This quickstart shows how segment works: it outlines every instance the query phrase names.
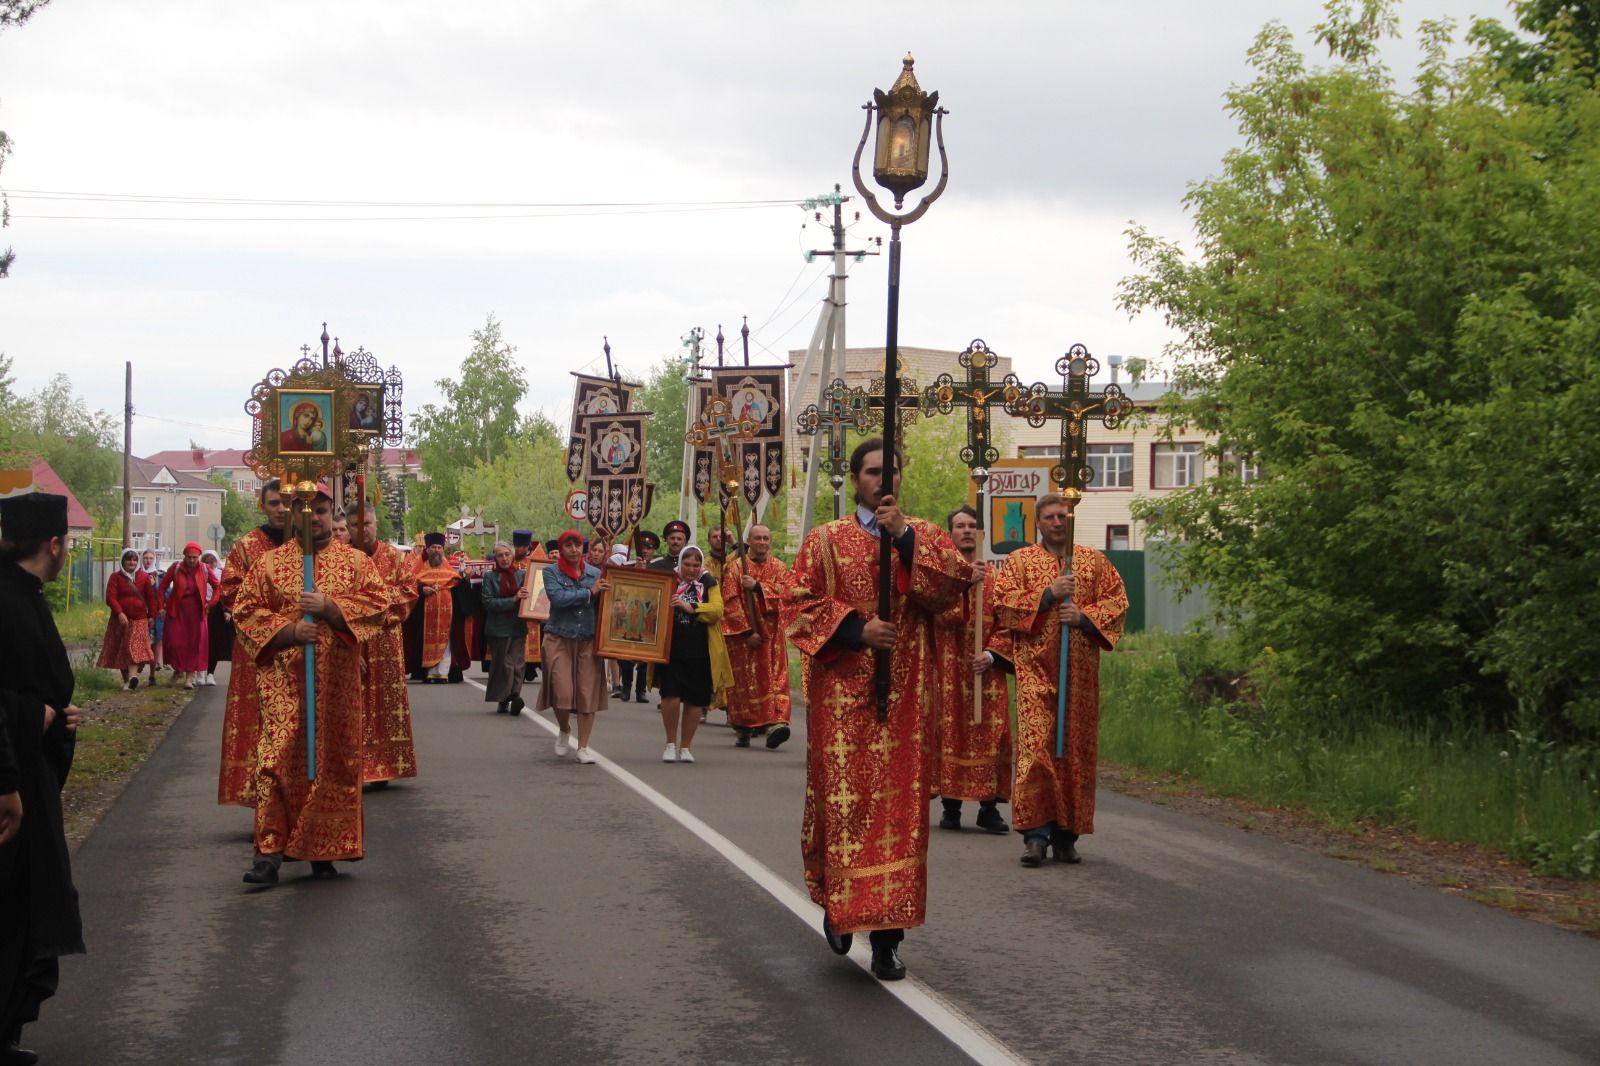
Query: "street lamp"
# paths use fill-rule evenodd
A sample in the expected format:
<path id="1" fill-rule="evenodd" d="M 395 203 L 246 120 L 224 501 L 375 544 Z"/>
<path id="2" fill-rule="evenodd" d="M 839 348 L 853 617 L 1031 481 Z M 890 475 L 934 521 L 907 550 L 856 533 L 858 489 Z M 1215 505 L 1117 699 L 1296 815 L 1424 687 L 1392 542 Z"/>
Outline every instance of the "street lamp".
<path id="1" fill-rule="evenodd" d="M 944 190 L 948 179 L 948 163 L 942 135 L 942 118 L 947 112 L 938 105 L 938 93 L 924 93 L 914 76 L 914 58 L 907 53 L 901 72 L 888 93 L 874 89 L 874 101 L 863 105 L 868 114 L 852 165 L 853 183 L 873 215 L 891 227 L 888 273 L 887 333 L 885 351 L 883 457 L 885 484 L 893 492 L 897 465 L 900 407 L 900 376 L 898 358 L 898 330 L 901 228 L 919 219 Z M 884 209 L 862 179 L 861 159 L 876 116 L 877 125 L 872 178 L 894 196 L 894 211 Z M 888 620 L 891 613 L 891 575 L 893 547 L 887 538 L 880 538 L 879 619 Z M 906 195 L 924 185 L 929 175 L 930 128 L 939 150 L 941 173 L 936 187 L 910 210 L 901 211 Z M 877 651 L 875 664 L 878 719 L 885 721 L 891 680 L 889 652 Z"/>

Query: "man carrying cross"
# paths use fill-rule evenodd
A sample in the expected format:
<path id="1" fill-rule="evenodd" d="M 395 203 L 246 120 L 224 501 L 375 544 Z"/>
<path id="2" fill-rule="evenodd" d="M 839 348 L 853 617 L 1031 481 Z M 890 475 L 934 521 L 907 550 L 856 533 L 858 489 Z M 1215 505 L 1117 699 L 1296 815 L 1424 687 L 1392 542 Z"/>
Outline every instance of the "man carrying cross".
<path id="1" fill-rule="evenodd" d="M 882 980 L 900 980 L 906 973 L 896 951 L 906 929 L 925 922 L 928 828 L 925 708 L 937 683 L 932 617 L 957 601 L 973 572 L 939 526 L 904 515 L 886 484 L 883 439 L 871 437 L 856 446 L 849 463 L 857 506 L 854 515 L 816 527 L 807 535 L 794 564 L 780 617 L 786 634 L 808 659 L 805 686 L 808 712 L 807 787 L 802 832 L 804 876 L 813 901 L 825 908 L 825 931 L 834 952 L 848 953 L 854 932 L 868 932 L 873 945 L 872 972 Z M 881 536 L 892 543 L 890 617 L 877 617 Z M 890 652 L 891 684 L 884 718 L 876 712 L 874 651 Z"/>
<path id="2" fill-rule="evenodd" d="M 1075 842 L 1092 831 L 1095 801 L 1099 706 L 1098 671 L 1099 652 L 1112 649 L 1120 638 L 1128 603 L 1120 575 L 1102 553 L 1070 542 L 1071 517 L 1067 498 L 1050 492 L 1037 500 L 1036 518 L 1042 542 L 1011 553 L 995 578 L 993 592 L 998 629 L 987 645 L 990 658 L 1009 664 L 1017 676 L 1017 729 L 1015 779 L 1012 792 L 1013 824 L 1024 836 L 1023 866 L 1041 866 L 1049 848 L 1058 862 L 1079 863 Z M 1058 759 L 1056 749 L 1061 634 L 1067 633 L 1070 646 L 1065 751 Z"/>
<path id="3" fill-rule="evenodd" d="M 310 506 L 314 591 L 305 592 L 302 546 L 292 541 L 266 553 L 249 572 L 234 604 L 236 632 L 244 651 L 256 661 L 261 723 L 256 770 L 255 859 L 244 879 L 249 884 L 275 884 L 284 859 L 310 860 L 315 878 L 333 877 L 333 861 L 361 859 L 363 852 L 362 787 L 366 694 L 361 665 L 361 644 L 379 634 L 392 601 L 375 565 L 364 553 L 332 539 L 333 505 L 329 488 L 320 484 Z M 305 648 L 315 646 L 315 780 L 308 779 Z"/>

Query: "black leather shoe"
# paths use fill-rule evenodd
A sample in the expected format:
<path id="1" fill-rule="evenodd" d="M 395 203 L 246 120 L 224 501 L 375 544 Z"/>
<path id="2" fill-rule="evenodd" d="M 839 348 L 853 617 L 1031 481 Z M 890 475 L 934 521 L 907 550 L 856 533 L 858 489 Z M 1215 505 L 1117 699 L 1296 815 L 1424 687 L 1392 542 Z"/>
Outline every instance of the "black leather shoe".
<path id="1" fill-rule="evenodd" d="M 995 807 L 981 807 L 976 818 L 976 824 L 979 828 L 991 833 L 1000 834 L 1008 834 L 1011 829 Z"/>
<path id="2" fill-rule="evenodd" d="M 939 828 L 947 830 L 959 830 L 961 827 L 961 818 L 959 810 L 954 811 L 946 810 L 941 816 L 938 825 Z"/>
<path id="3" fill-rule="evenodd" d="M 38 1054 L 31 1050 L 20 1047 L 19 1041 L 7 1041 L 0 1050 L 0 1066 L 34 1066 L 39 1060 Z"/>
<path id="4" fill-rule="evenodd" d="M 903 979 L 906 975 L 906 968 L 900 960 L 896 950 L 893 946 L 874 947 L 871 964 L 872 974 L 882 981 L 891 981 Z"/>
<path id="5" fill-rule="evenodd" d="M 519 716 L 526 705 L 524 700 L 519 696 L 514 696 L 509 703 L 509 713 L 514 716 Z"/>
<path id="6" fill-rule="evenodd" d="M 265 859 L 258 859 L 253 864 L 250 870 L 243 875 L 243 882 L 248 884 L 265 885 L 270 885 L 278 883 L 279 877 L 277 865 Z"/>
<path id="7" fill-rule="evenodd" d="M 614 699 L 626 700 L 626 694 L 620 686 L 612 687 L 612 689 L 609 696 Z"/>
<path id="8" fill-rule="evenodd" d="M 849 954 L 853 944 L 853 934 L 835 934 L 828 919 L 825 914 L 823 925 L 824 932 L 830 949 L 836 954 L 841 956 Z"/>
<path id="9" fill-rule="evenodd" d="M 784 724 L 780 724 L 770 730 L 764 743 L 768 749 L 776 749 L 790 738 L 792 734 L 790 727 Z"/>
<path id="10" fill-rule="evenodd" d="M 330 880 L 338 877 L 333 861 L 312 861 L 311 866 L 311 878 L 321 880 Z"/>
<path id="11" fill-rule="evenodd" d="M 743 728 L 739 728 L 736 742 L 736 747 L 743 748 L 750 748 L 750 730 Z"/>
<path id="12" fill-rule="evenodd" d="M 497 714 L 504 714 L 508 713 L 508 703 L 504 702 L 500 702 L 497 706 L 496 711 Z"/>
<path id="13" fill-rule="evenodd" d="M 1020 861 L 1024 867 L 1036 868 L 1042 865 L 1046 856 L 1046 845 L 1038 841 L 1027 841 L 1025 845 L 1025 851 Z"/>

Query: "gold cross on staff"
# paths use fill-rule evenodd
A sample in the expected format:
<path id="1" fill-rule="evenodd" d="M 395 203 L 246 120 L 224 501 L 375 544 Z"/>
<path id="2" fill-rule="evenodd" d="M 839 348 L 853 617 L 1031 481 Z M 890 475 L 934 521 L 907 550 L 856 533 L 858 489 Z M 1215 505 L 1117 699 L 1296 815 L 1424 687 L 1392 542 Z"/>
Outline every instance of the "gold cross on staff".
<path id="1" fill-rule="evenodd" d="M 754 439 L 759 427 L 754 421 L 735 419 L 731 405 L 724 397 L 712 397 L 703 407 L 700 419 L 692 425 L 686 437 L 688 443 L 698 448 L 714 448 L 717 456 L 719 481 L 730 494 L 738 492 L 741 471 L 735 441 Z"/>
<path id="2" fill-rule="evenodd" d="M 1099 370 L 1099 364 L 1083 344 L 1075 344 L 1056 362 L 1056 370 L 1063 376 L 1064 388 L 1054 392 L 1042 383 L 1036 383 L 1021 393 L 1015 402 L 1006 405 L 1007 413 L 1026 418 L 1031 426 L 1040 427 L 1049 419 L 1059 419 L 1062 423 L 1059 463 L 1049 473 L 1056 489 L 1068 500 L 1069 517 L 1093 475 L 1087 459 L 1086 422 L 1091 417 L 1097 418 L 1109 429 L 1115 429 L 1133 409 L 1133 404 L 1116 384 L 1108 384 L 1102 392 L 1089 391 L 1089 379 Z"/>
<path id="3" fill-rule="evenodd" d="M 864 389 L 848 387 L 843 379 L 837 377 L 824 392 L 822 405 L 810 404 L 797 415 L 797 431 L 803 435 L 824 437 L 820 447 L 812 450 L 820 453 L 820 469 L 828 474 L 836 487 L 842 483 L 848 469 L 845 447 L 847 430 L 865 432 L 873 422 L 867 407 L 867 397 Z"/>
<path id="4" fill-rule="evenodd" d="M 1009 374 L 998 384 L 991 382 L 990 371 L 998 364 L 998 356 L 980 339 L 975 339 L 959 357 L 959 364 L 967 370 L 966 381 L 957 381 L 948 373 L 941 374 L 923 393 L 922 408 L 929 413 L 950 414 L 956 406 L 967 407 L 969 444 L 960 453 L 961 461 L 971 469 L 991 467 L 1000 460 L 1000 455 L 992 440 L 990 409 L 996 407 L 1007 409 L 1025 395 L 1026 391 L 1014 374 Z"/>
<path id="5" fill-rule="evenodd" d="M 915 380 L 901 376 L 899 398 L 896 406 L 898 410 L 898 427 L 903 430 L 908 424 L 914 424 L 920 414 L 932 414 L 932 409 L 925 406 L 922 392 L 918 388 Z M 874 424 L 882 424 L 887 403 L 886 379 L 881 376 L 873 379 L 865 397 L 865 405 Z"/>

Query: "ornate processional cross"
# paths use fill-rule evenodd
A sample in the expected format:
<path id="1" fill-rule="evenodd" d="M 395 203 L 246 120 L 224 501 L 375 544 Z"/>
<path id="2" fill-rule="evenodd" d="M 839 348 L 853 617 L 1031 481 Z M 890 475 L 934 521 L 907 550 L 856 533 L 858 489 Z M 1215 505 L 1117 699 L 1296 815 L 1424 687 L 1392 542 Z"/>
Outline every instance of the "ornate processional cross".
<path id="1" fill-rule="evenodd" d="M 1069 539 L 1071 531 L 1071 514 L 1093 474 L 1087 459 L 1086 423 L 1090 417 L 1098 418 L 1108 429 L 1115 429 L 1134 407 L 1117 384 L 1108 384 L 1101 393 L 1089 392 L 1089 381 L 1100 365 L 1083 344 L 1074 344 L 1056 363 L 1057 372 L 1063 376 L 1064 386 L 1061 391 L 1051 391 L 1042 383 L 1035 383 L 1006 408 L 1009 413 L 1024 418 L 1035 428 L 1043 426 L 1047 420 L 1058 419 L 1062 422 L 1059 462 L 1050 472 L 1052 483 L 1067 501 L 1069 514 Z"/>
<path id="2" fill-rule="evenodd" d="M 980 488 L 990 466 L 999 461 L 999 452 L 992 439 L 991 408 L 1008 409 L 1026 394 L 1018 378 L 1010 373 L 998 384 L 991 382 L 990 371 L 998 364 L 998 356 L 980 339 L 975 339 L 959 357 L 959 365 L 967 370 L 966 380 L 957 382 L 949 373 L 941 374 L 923 394 L 922 407 L 930 413 L 950 414 L 955 406 L 967 407 L 968 443 L 959 456 L 980 482 Z"/>
<path id="3" fill-rule="evenodd" d="M 843 379 L 836 378 L 823 393 L 823 405 L 810 404 L 797 416 L 797 429 L 800 434 L 815 437 L 822 436 L 823 440 L 812 447 L 811 461 L 820 462 L 820 469 L 827 473 L 836 492 L 843 484 L 848 468 L 848 461 L 845 451 L 847 430 L 866 431 L 872 423 L 864 389 L 847 387 Z"/>

